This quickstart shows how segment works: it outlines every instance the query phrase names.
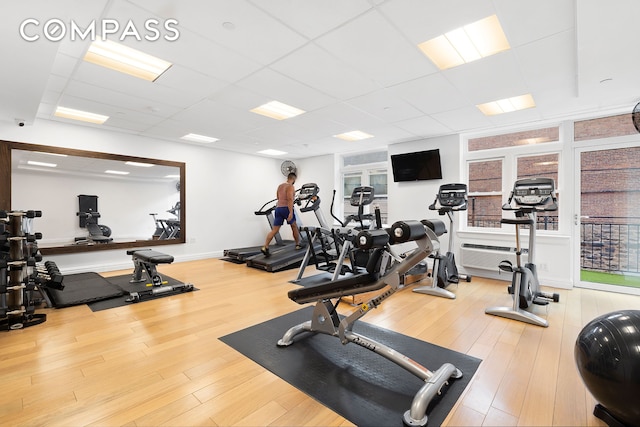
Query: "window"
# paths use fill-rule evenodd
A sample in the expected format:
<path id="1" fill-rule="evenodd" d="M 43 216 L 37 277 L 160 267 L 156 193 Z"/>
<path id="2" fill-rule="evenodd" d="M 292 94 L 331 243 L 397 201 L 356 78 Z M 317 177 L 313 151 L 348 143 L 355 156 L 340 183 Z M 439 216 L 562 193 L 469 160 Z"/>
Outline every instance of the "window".
<path id="1" fill-rule="evenodd" d="M 501 208 L 503 203 L 502 178 L 503 173 L 502 169 L 503 160 L 491 160 L 470 162 L 468 174 L 469 178 L 468 193 L 468 225 L 472 227 L 499 228 L 502 215 Z"/>
<path id="2" fill-rule="evenodd" d="M 507 201 L 516 179 L 535 177 L 552 177 L 556 184 L 556 192 L 559 193 L 558 173 L 559 169 L 559 126 L 541 129 L 469 139 L 466 152 L 469 195 L 468 193 L 469 205 L 467 215 L 467 227 L 501 229 L 500 221 L 503 216 L 502 205 Z M 558 230 L 558 211 L 538 214 L 538 229 L 551 230 Z"/>
<path id="3" fill-rule="evenodd" d="M 382 222 L 386 224 L 388 215 L 387 198 L 387 151 L 372 152 L 346 155 L 342 157 L 342 188 L 343 192 L 342 217 L 357 213 L 358 208 L 350 205 L 350 197 L 355 187 L 362 186 L 372 186 L 374 189 L 374 202 L 370 205 L 364 208 L 364 213 L 373 213 L 376 205 L 380 210 Z M 340 213 L 333 211 L 339 217 Z"/>

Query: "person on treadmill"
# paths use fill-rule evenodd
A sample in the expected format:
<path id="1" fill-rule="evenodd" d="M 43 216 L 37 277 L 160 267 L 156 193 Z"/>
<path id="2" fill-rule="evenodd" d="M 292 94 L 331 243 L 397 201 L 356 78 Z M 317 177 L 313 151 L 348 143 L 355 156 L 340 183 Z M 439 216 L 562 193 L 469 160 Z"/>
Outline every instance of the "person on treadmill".
<path id="1" fill-rule="evenodd" d="M 276 194 L 277 200 L 276 208 L 274 212 L 274 225 L 272 229 L 266 237 L 265 245 L 261 248 L 261 252 L 267 257 L 270 256 L 269 245 L 271 241 L 285 221 L 291 226 L 294 239 L 296 244 L 295 249 L 298 250 L 302 248 L 300 241 L 300 236 L 296 221 L 293 205 L 295 191 L 294 186 L 297 176 L 295 173 L 288 173 L 287 182 L 283 183 L 278 186 Z"/>

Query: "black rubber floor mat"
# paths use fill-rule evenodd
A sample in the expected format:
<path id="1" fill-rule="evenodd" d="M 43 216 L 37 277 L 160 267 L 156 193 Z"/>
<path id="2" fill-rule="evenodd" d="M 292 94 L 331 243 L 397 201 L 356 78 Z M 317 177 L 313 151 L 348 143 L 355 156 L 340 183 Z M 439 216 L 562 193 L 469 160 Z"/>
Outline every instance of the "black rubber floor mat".
<path id="1" fill-rule="evenodd" d="M 122 294 L 113 298 L 93 302 L 88 305 L 93 312 L 127 305 L 136 304 L 155 299 L 163 298 L 169 296 L 180 294 L 182 292 L 165 293 L 155 296 L 147 296 L 143 298 L 138 302 L 128 302 L 129 294 L 133 292 L 139 292 L 150 289 L 145 282 L 135 283 L 130 283 L 133 274 L 110 277 L 106 278 L 112 286 L 119 288 Z M 183 283 L 166 275 L 162 275 L 163 281 L 165 285 L 174 285 Z M 199 289 L 193 288 L 193 292 Z"/>
<path id="2" fill-rule="evenodd" d="M 77 305 L 85 304 L 121 296 L 125 292 L 119 287 L 114 285 L 96 272 L 73 274 L 64 276 L 64 290 L 59 290 L 47 288 L 47 291 L 53 303 L 56 308 L 62 308 Z"/>
<path id="3" fill-rule="evenodd" d="M 379 355 L 353 344 L 342 345 L 337 337 L 321 334 L 308 334 L 298 336 L 293 344 L 283 348 L 277 347 L 276 343 L 290 327 L 311 319 L 312 307 L 297 311 L 219 338 L 222 341 L 358 426 L 401 426 L 403 413 L 409 409 L 414 396 L 423 384 L 421 380 Z M 463 372 L 463 377 L 452 381 L 444 390 L 443 394 L 434 399 L 427 412 L 429 426 L 440 426 L 475 373 L 482 360 L 359 321 L 353 330 L 393 348 L 433 371 L 446 362 L 452 363 Z"/>

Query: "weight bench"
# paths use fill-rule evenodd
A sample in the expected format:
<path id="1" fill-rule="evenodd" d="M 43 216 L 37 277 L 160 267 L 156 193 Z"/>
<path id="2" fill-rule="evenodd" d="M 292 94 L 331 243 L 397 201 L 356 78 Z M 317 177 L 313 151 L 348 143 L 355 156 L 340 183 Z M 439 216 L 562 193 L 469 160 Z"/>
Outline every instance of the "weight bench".
<path id="1" fill-rule="evenodd" d="M 425 426 L 427 422 L 427 408 L 434 397 L 438 395 L 451 378 L 456 379 L 462 377 L 462 372 L 450 363 L 445 363 L 437 370 L 432 372 L 396 350 L 353 331 L 354 323 L 401 288 L 403 275 L 430 254 L 439 250 L 439 242 L 433 230 L 418 221 L 401 221 L 393 224 L 389 230 L 366 230 L 359 233 L 354 242 L 359 249 L 374 249 L 367 265 L 367 271 L 353 276 L 316 285 L 292 290 L 288 292 L 288 297 L 299 304 L 315 302 L 312 319 L 290 328 L 277 343 L 281 348 L 294 344 L 294 337 L 305 332 L 321 333 L 337 337 L 343 345 L 354 343 L 382 356 L 423 380 L 424 384 L 415 395 L 410 408 L 404 413 L 403 422 L 410 426 Z M 382 291 L 362 304 L 348 316 L 341 318 L 336 311 L 340 298 L 372 291 Z M 408 254 L 401 262 L 397 262 L 386 269 L 387 264 L 392 257 L 388 249 L 388 245 L 415 241 L 418 247 Z M 331 300 L 338 298 L 334 304 Z"/>
<path id="2" fill-rule="evenodd" d="M 147 286 L 151 286 L 151 289 L 139 292 L 131 292 L 129 298 L 125 301 L 132 302 L 136 302 L 145 296 L 156 296 L 164 293 L 177 292 L 188 292 L 194 289 L 193 285 L 189 283 L 185 284 L 169 285 L 163 280 L 156 267 L 159 264 L 171 264 L 174 260 L 173 256 L 152 250 L 148 249 L 143 249 L 139 250 L 128 250 L 126 255 L 131 255 L 134 263 L 134 268 L 133 277 L 129 283 L 139 283 L 147 281 Z M 143 272 L 147 274 L 143 278 Z"/>

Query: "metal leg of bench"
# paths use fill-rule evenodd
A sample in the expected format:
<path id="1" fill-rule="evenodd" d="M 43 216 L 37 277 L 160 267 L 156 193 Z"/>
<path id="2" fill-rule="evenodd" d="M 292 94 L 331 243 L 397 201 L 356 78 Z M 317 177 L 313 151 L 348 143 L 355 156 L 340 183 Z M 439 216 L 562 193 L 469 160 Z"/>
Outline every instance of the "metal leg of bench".
<path id="1" fill-rule="evenodd" d="M 134 268 L 133 277 L 130 281 L 130 283 L 135 283 L 145 281 L 142 277 L 142 273 L 144 268 L 141 261 L 134 259 Z"/>

